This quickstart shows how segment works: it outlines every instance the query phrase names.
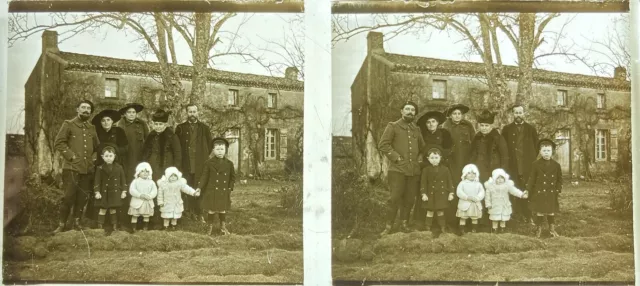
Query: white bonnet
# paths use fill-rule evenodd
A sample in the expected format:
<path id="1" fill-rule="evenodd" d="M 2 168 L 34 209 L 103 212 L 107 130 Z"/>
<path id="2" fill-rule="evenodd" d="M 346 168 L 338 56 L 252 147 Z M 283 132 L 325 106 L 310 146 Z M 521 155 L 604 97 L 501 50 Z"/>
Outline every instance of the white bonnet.
<path id="1" fill-rule="evenodd" d="M 180 180 L 182 177 L 182 173 L 175 167 L 168 167 L 165 171 L 164 175 L 168 180 L 174 173 Z"/>
<path id="2" fill-rule="evenodd" d="M 137 165 L 136 170 L 134 177 L 134 178 L 138 178 L 139 174 L 143 171 L 145 171 L 145 170 L 149 172 L 149 176 L 152 176 L 152 169 L 149 163 L 145 162 L 142 162 Z"/>
<path id="3" fill-rule="evenodd" d="M 505 182 L 508 181 L 510 176 L 506 173 L 506 171 L 500 168 L 496 169 L 492 172 L 492 177 L 493 181 L 496 181 L 498 177 L 502 176 L 504 178 Z"/>
<path id="4" fill-rule="evenodd" d="M 469 173 L 475 173 L 476 175 L 475 181 L 479 181 L 480 174 L 478 169 L 476 165 L 472 164 L 468 164 L 463 168 L 462 173 L 461 179 L 464 180 L 465 180 L 466 175 Z"/>

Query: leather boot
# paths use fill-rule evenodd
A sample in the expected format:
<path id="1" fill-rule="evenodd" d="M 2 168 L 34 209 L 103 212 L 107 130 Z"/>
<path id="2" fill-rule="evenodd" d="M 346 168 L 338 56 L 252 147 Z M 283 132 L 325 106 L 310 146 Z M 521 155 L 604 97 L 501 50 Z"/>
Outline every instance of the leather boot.
<path id="1" fill-rule="evenodd" d="M 552 237 L 559 237 L 559 235 L 556 231 L 555 228 L 555 224 L 550 224 L 550 229 L 549 231 Z"/>
<path id="2" fill-rule="evenodd" d="M 53 231 L 54 235 L 55 233 L 59 233 L 63 231 L 65 226 L 65 223 L 63 222 L 59 222 L 58 227 Z"/>
<path id="3" fill-rule="evenodd" d="M 78 230 L 82 230 L 84 229 L 82 224 L 80 218 L 75 218 L 74 223 L 74 227 Z"/>
<path id="4" fill-rule="evenodd" d="M 212 224 L 210 224 L 209 228 L 208 235 L 211 236 L 214 234 L 214 225 Z"/>
<path id="5" fill-rule="evenodd" d="M 465 229 L 466 225 L 459 225 L 459 229 L 462 236 L 463 235 L 465 234 Z"/>
<path id="6" fill-rule="evenodd" d="M 407 221 L 405 220 L 403 220 L 400 227 L 402 232 L 408 233 L 409 231 L 410 233 L 410 230 L 407 225 Z"/>
<path id="7" fill-rule="evenodd" d="M 149 230 L 148 229 L 149 222 L 143 222 L 143 230 L 145 231 Z"/>
<path id="8" fill-rule="evenodd" d="M 379 235 L 384 236 L 386 236 L 384 235 L 390 234 L 392 227 L 390 224 L 387 224 L 385 227 L 384 231 Z"/>

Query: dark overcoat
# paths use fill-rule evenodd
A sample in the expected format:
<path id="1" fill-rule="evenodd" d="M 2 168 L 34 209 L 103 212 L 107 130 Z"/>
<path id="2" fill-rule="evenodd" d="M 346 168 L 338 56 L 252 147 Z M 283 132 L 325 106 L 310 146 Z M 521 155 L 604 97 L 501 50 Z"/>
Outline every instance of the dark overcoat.
<path id="1" fill-rule="evenodd" d="M 201 208 L 205 211 L 229 211 L 231 203 L 230 194 L 234 190 L 235 177 L 234 166 L 232 162 L 225 158 L 219 158 L 215 157 L 206 161 L 203 168 L 202 175 L 199 179 L 198 186 L 202 193 Z"/>
<path id="2" fill-rule="evenodd" d="M 559 211 L 558 195 L 562 192 L 562 171 L 559 163 L 552 159 L 546 160 L 541 158 L 532 163 L 531 170 L 526 190 L 529 191 L 530 209 L 535 213 L 555 213 Z"/>
<path id="3" fill-rule="evenodd" d="M 64 159 L 62 169 L 78 172 L 80 174 L 89 174 L 94 172 L 94 163 L 93 158 L 99 145 L 99 141 L 95 130 L 95 126 L 86 121 L 82 121 L 78 116 L 73 119 L 64 121 L 55 139 L 54 144 L 56 151 L 60 152 Z"/>
<path id="4" fill-rule="evenodd" d="M 94 184 L 94 192 L 97 191 L 101 193 L 101 199 L 96 199 L 93 207 L 106 209 L 107 208 L 114 208 L 122 206 L 122 201 L 121 196 L 123 191 L 127 191 L 127 183 L 123 168 L 120 164 L 114 162 L 111 166 L 111 170 L 108 170 L 106 164 L 100 165 L 96 169 Z"/>
<path id="5" fill-rule="evenodd" d="M 437 128 L 433 133 L 426 128 L 421 128 L 422 137 L 425 144 L 425 147 L 422 152 L 424 157 L 422 165 L 424 167 L 430 164 L 427 159 L 429 146 L 436 145 L 442 148 L 442 154 L 441 158 L 440 165 L 449 166 L 448 160 L 449 158 L 452 146 L 452 138 L 450 133 L 447 129 Z"/>
<path id="6" fill-rule="evenodd" d="M 195 178 L 200 178 L 204 164 L 209 157 L 213 148 L 211 132 L 209 127 L 200 121 L 194 123 L 196 132 L 195 153 L 195 170 L 191 170 L 191 165 L 189 153 L 191 146 L 191 131 L 190 124 L 188 121 L 178 125 L 174 131 L 180 140 L 182 155 L 182 167 L 181 172 L 188 174 L 195 174 Z"/>
<path id="7" fill-rule="evenodd" d="M 124 130 L 118 127 L 113 126 L 109 131 L 105 131 L 101 126 L 96 126 L 96 131 L 100 144 L 98 150 L 97 164 L 99 166 L 105 163 L 101 156 L 102 154 L 102 149 L 108 144 L 112 144 L 117 146 L 116 151 L 116 157 L 114 162 L 122 165 L 126 159 L 128 147 L 128 141 Z"/>
<path id="8" fill-rule="evenodd" d="M 508 152 L 505 140 L 496 129 L 492 129 L 489 133 L 485 135 L 478 131 L 472 142 L 470 154 L 469 158 L 471 163 L 476 165 L 480 173 L 480 181 L 483 182 L 487 181 L 493 170 L 500 168 L 505 169 L 508 165 Z"/>
<path id="9" fill-rule="evenodd" d="M 453 193 L 454 188 L 449 170 L 446 166 L 438 165 L 439 166 L 428 165 L 422 171 L 420 192 L 427 195 L 428 200 L 422 204 L 424 209 L 425 208 L 430 211 L 445 210 L 449 205 L 448 196 Z"/>
<path id="10" fill-rule="evenodd" d="M 144 120 L 136 118 L 133 122 L 129 122 L 126 118 L 123 118 L 115 125 L 123 129 L 128 142 L 128 150 L 123 162 L 123 166 L 125 171 L 125 175 L 129 181 L 132 181 L 135 171 L 136 166 L 143 161 L 143 150 L 144 142 L 149 133 L 149 128 L 147 124 Z"/>
<path id="11" fill-rule="evenodd" d="M 147 162 L 151 165 L 153 173 L 153 180 L 156 181 L 161 178 L 165 170 L 169 167 L 175 167 L 181 170 L 182 157 L 179 139 L 171 129 L 167 127 L 162 133 L 158 133 L 155 131 L 150 132 L 145 141 L 143 149 L 143 161 Z"/>
<path id="12" fill-rule="evenodd" d="M 420 176 L 421 172 L 420 162 L 422 161 L 421 152 L 424 147 L 424 142 L 420 130 L 414 122 L 408 123 L 401 119 L 400 120 L 388 123 L 383 133 L 379 142 L 379 149 L 381 153 L 389 159 L 389 164 L 388 171 L 402 173 L 407 176 Z M 402 159 L 398 161 L 399 157 Z"/>
<path id="13" fill-rule="evenodd" d="M 517 134 L 517 125 L 513 122 L 503 127 L 501 134 L 505 139 L 509 156 L 509 160 L 508 167 L 505 171 L 510 175 L 518 187 L 522 188 L 528 179 L 532 164 L 536 159 L 538 152 L 536 145 L 538 141 L 538 134 L 535 128 L 527 122 L 522 123 L 522 150 L 516 150 Z M 518 175 L 522 171 L 523 182 L 518 181 Z M 520 171 L 518 166 L 523 167 Z"/>
<path id="14" fill-rule="evenodd" d="M 461 179 L 462 168 L 469 163 L 469 158 L 471 143 L 476 132 L 472 123 L 467 120 L 462 120 L 458 123 L 454 123 L 451 119 L 448 119 L 443 123 L 442 128 L 449 131 L 452 141 L 452 145 L 448 161 L 454 184 L 457 186 Z"/>

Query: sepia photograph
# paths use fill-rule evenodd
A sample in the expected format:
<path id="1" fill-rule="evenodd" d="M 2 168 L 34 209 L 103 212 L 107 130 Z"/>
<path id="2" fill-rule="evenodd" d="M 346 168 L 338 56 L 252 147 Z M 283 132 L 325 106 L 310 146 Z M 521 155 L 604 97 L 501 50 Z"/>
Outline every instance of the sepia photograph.
<path id="1" fill-rule="evenodd" d="M 337 281 L 459 281 L 569 281 L 634 282 L 634 266 L 631 161 L 631 92 L 630 19 L 627 13 L 416 13 L 412 14 L 340 14 L 332 16 L 332 101 L 333 115 L 332 216 L 333 278 Z"/>
<path id="2" fill-rule="evenodd" d="M 303 282 L 302 201 L 305 19 L 303 14 L 287 13 L 139 12 L 78 12 L 70 13 L 9 13 L 8 79 L 3 264 L 3 283 L 271 283 L 290 284 Z"/>

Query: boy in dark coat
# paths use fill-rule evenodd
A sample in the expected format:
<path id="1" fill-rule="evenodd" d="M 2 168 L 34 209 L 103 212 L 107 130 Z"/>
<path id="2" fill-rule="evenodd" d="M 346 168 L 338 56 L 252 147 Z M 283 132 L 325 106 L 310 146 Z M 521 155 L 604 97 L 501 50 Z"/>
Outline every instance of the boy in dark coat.
<path id="1" fill-rule="evenodd" d="M 95 197 L 95 207 L 99 208 L 98 219 L 98 227 L 103 228 L 107 211 L 109 211 L 111 222 L 113 226 L 113 231 L 118 231 L 117 209 L 122 206 L 122 201 L 126 196 L 127 185 L 123 167 L 119 164 L 114 162 L 116 155 L 116 149 L 113 144 L 108 144 L 102 149 L 101 156 L 104 161 L 102 165 L 98 166 L 95 173 L 94 187 Z"/>
<path id="2" fill-rule="evenodd" d="M 202 175 L 199 179 L 197 192 L 202 191 L 201 209 L 208 214 L 208 221 L 210 225 L 209 235 L 214 235 L 213 231 L 214 227 L 213 223 L 215 215 L 218 214 L 220 225 L 220 231 L 226 235 L 230 234 L 226 227 L 226 214 L 230 207 L 231 202 L 230 198 L 230 194 L 233 190 L 235 181 L 234 163 L 225 157 L 229 144 L 225 138 L 218 138 L 213 139 L 213 151 L 209 158 L 205 163 L 202 171 Z"/>
<path id="3" fill-rule="evenodd" d="M 560 164 L 551 158 L 552 154 L 555 149 L 555 143 L 549 139 L 541 139 L 538 145 L 539 153 L 541 158 L 535 161 L 532 165 L 527 187 L 530 194 L 530 206 L 532 211 L 535 215 L 536 227 L 536 236 L 540 238 L 542 230 L 542 223 L 545 216 L 549 225 L 549 232 L 554 237 L 559 236 L 555 229 L 555 215 L 559 210 L 559 206 L 558 197 L 562 190 L 562 173 Z"/>
<path id="4" fill-rule="evenodd" d="M 427 152 L 429 165 L 422 169 L 421 180 L 421 185 L 420 189 L 423 206 L 426 210 L 426 230 L 430 230 L 435 212 L 437 215 L 438 224 L 442 233 L 446 233 L 444 211 L 449 207 L 449 202 L 453 200 L 454 196 L 454 188 L 452 184 L 451 174 L 446 166 L 440 165 L 442 150 L 440 146 L 435 145 L 427 148 Z"/>

